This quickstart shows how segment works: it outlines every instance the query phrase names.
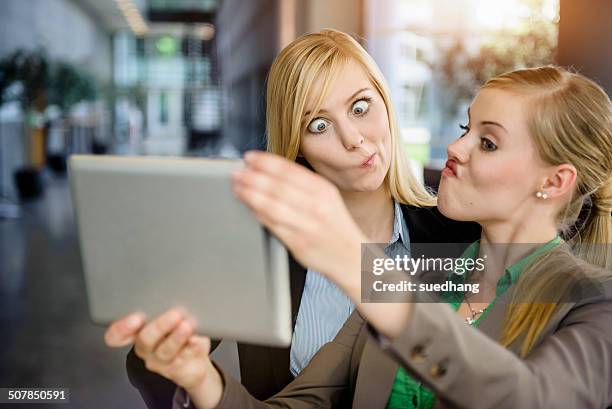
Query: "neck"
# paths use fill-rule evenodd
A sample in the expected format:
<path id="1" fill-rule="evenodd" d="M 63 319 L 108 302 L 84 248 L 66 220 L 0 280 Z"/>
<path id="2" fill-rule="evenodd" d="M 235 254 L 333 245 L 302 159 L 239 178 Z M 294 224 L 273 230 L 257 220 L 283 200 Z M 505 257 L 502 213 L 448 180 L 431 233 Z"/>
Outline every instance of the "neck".
<path id="1" fill-rule="evenodd" d="M 515 212 L 511 219 L 501 220 L 489 220 L 479 222 L 482 228 L 481 243 L 510 244 L 522 243 L 527 244 L 543 244 L 553 239 L 558 234 L 555 226 L 554 215 L 549 213 L 533 211 L 529 213 L 525 212 Z"/>
<path id="2" fill-rule="evenodd" d="M 353 218 L 362 231 L 371 243 L 385 243 L 389 241 L 393 232 L 394 212 L 394 203 L 390 194 L 383 184 L 381 187 L 375 191 L 366 192 L 344 191 L 340 191 L 342 197 L 347 207 Z"/>
<path id="3" fill-rule="evenodd" d="M 524 218 L 520 221 L 502 222 L 481 222 L 482 229 L 480 251 L 479 258 L 487 254 L 484 276 L 485 281 L 495 284 L 507 267 L 514 264 L 531 253 L 543 244 L 555 238 L 558 234 L 552 218 L 543 218 L 539 220 L 532 218 Z"/>

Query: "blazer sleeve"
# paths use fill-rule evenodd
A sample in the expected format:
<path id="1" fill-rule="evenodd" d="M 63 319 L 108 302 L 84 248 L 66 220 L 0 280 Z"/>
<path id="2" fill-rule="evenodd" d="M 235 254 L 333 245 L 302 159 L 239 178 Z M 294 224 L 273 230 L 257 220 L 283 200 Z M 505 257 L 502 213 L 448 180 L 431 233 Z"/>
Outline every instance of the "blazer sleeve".
<path id="1" fill-rule="evenodd" d="M 410 373 L 435 391 L 443 407 L 481 409 L 542 409 L 546 408 L 565 409 L 602 409 L 612 404 L 612 300 L 610 296 L 612 288 L 609 281 L 604 290 L 606 295 L 595 301 L 583 303 L 570 310 L 553 334 L 546 337 L 526 358 L 522 359 L 483 333 L 467 326 L 447 304 L 414 303 L 406 326 L 399 336 L 389 341 L 378 336 L 379 343 Z"/>
<path id="2" fill-rule="evenodd" d="M 130 382 L 140 393 L 148 409 L 167 409 L 171 407 L 176 388 L 176 385 L 168 379 L 154 372 L 150 371 L 146 368 L 143 360 L 136 355 L 133 346 L 126 357 L 126 366 L 128 378 Z M 211 346 L 211 352 L 218 346 L 221 341 L 217 340 L 213 340 Z"/>
<path id="3" fill-rule="evenodd" d="M 262 402 L 252 397 L 242 385 L 217 367 L 224 381 L 224 393 L 217 409 L 260 409 L 283 408 L 293 409 L 345 407 L 344 401 L 352 402 L 351 373 L 351 358 L 360 333 L 365 330 L 365 322 L 358 313 L 354 312 L 346 322 L 334 340 L 324 345 L 315 355 L 308 366 L 288 385 L 278 393 L 266 401 Z M 173 404 L 172 409 L 195 408 L 186 395 L 177 391 Z"/>

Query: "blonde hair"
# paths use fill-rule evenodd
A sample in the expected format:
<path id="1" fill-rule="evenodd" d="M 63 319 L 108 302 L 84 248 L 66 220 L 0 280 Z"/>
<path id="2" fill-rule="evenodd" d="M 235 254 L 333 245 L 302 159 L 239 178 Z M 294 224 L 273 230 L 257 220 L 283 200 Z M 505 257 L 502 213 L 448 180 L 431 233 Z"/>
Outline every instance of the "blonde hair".
<path id="1" fill-rule="evenodd" d="M 392 148 L 390 168 L 383 182 L 393 198 L 400 203 L 418 206 L 435 206 L 435 200 L 426 189 L 415 178 L 407 165 L 389 93 L 382 74 L 373 60 L 356 40 L 346 34 L 336 30 L 327 29 L 317 33 L 304 35 L 291 43 L 281 51 L 273 63 L 268 75 L 267 94 L 267 150 L 291 160 L 296 160 L 299 151 L 301 130 L 305 123 L 309 123 L 317 113 L 332 84 L 348 61 L 354 61 L 362 67 L 381 96 L 386 106 L 390 129 Z M 304 122 L 305 106 L 315 83 L 319 79 L 323 80 L 321 93 L 316 96 L 316 102 L 308 118 Z"/>
<path id="2" fill-rule="evenodd" d="M 612 242 L 612 103 L 603 89 L 584 76 L 556 67 L 549 66 L 509 72 L 494 78 L 485 83 L 482 89 L 499 89 L 529 96 L 529 130 L 540 157 L 550 165 L 571 164 L 575 166 L 577 174 L 575 189 L 565 208 L 558 214 L 557 221 L 559 230 L 571 235 L 568 239 L 570 244 L 575 245 L 581 258 L 594 265 L 605 268 L 612 268 L 612 257 L 607 244 Z M 537 260 L 525 269 L 518 281 L 515 293 L 521 302 L 513 302 L 508 310 L 500 342 L 506 347 L 519 338 L 523 338 L 521 353 L 525 357 L 534 346 L 553 313 L 560 305 L 562 291 L 557 291 L 558 298 L 541 302 L 543 293 L 552 294 L 547 290 L 553 283 L 558 289 L 570 287 L 570 277 L 577 277 L 577 270 L 589 278 L 597 278 L 603 274 L 602 270 L 588 268 L 566 251 L 558 249 Z M 574 226 L 582 212 L 584 221 L 578 226 Z M 560 269 L 563 277 L 568 278 L 564 284 L 560 283 Z"/>

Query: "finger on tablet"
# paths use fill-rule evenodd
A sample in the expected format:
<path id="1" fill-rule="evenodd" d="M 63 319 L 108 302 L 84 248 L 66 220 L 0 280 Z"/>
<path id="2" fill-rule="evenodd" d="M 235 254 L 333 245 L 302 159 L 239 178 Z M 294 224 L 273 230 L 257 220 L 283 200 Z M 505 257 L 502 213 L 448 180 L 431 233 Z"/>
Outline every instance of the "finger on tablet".
<path id="1" fill-rule="evenodd" d="M 243 156 L 248 167 L 243 171 L 250 172 L 248 171 L 266 175 L 275 181 L 275 185 L 282 184 L 286 184 L 296 190 L 306 194 L 317 194 L 322 190 L 330 187 L 331 183 L 323 177 L 299 164 L 281 156 L 267 152 L 253 151 L 249 151 Z"/>
<path id="2" fill-rule="evenodd" d="M 304 182 L 308 182 L 314 173 L 300 165 L 281 156 L 267 152 L 255 151 L 250 151 L 244 154 L 245 162 L 249 168 L 269 175 L 301 186 Z M 307 188 L 309 186 L 305 185 L 301 187 Z"/>
<path id="3" fill-rule="evenodd" d="M 247 169 L 238 171 L 233 174 L 234 186 L 240 188 L 251 189 L 279 199 L 284 202 L 298 209 L 304 207 L 310 198 L 310 193 L 292 183 L 262 172 Z"/>
<path id="4" fill-rule="evenodd" d="M 234 193 L 254 214 L 258 220 L 275 233 L 276 229 L 281 228 L 294 229 L 298 223 L 303 222 L 299 210 L 283 201 L 278 199 L 258 190 L 243 186 L 234 186 Z"/>
<path id="5" fill-rule="evenodd" d="M 184 319 L 172 331 L 156 348 L 154 352 L 158 360 L 164 362 L 168 362 L 173 360 L 187 342 L 193 333 L 193 326 L 188 320 Z"/>
<path id="6" fill-rule="evenodd" d="M 193 335 L 188 339 L 186 347 L 181 350 L 180 354 L 186 359 L 197 357 L 208 356 L 210 352 L 211 342 L 209 337 Z"/>
<path id="7" fill-rule="evenodd" d="M 145 315 L 141 313 L 134 313 L 113 322 L 107 329 L 104 337 L 106 345 L 110 347 L 122 347 L 133 343 L 136 335 L 140 329 L 144 326 L 146 319 Z"/>
<path id="8" fill-rule="evenodd" d="M 158 343 L 164 338 L 180 323 L 184 316 L 184 312 L 178 308 L 174 308 L 165 312 L 155 319 L 144 326 L 144 327 L 138 334 L 136 338 L 135 345 L 137 354 L 144 355 L 153 351 Z"/>

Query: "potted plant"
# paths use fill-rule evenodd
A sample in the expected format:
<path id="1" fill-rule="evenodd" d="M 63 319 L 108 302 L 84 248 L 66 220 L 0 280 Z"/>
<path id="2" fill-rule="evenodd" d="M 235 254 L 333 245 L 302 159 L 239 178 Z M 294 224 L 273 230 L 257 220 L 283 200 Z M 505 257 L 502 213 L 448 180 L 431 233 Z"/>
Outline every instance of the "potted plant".
<path id="1" fill-rule="evenodd" d="M 97 96 L 96 84 L 93 78 L 76 67 L 66 62 L 50 62 L 43 49 L 38 49 L 34 51 L 18 50 L 0 61 L 0 105 L 9 100 L 18 99 L 26 116 L 24 141 L 26 156 L 24 166 L 15 172 L 15 181 L 20 197 L 24 199 L 37 197 L 43 192 L 43 185 L 40 172 L 46 163 L 45 123 L 43 114 L 48 105 L 57 105 L 61 110 L 64 118 L 66 118 L 72 106 L 77 103 L 84 100 L 94 100 Z M 7 90 L 18 88 L 17 92 L 7 92 Z M 58 159 L 65 161 L 65 155 Z"/>
<path id="2" fill-rule="evenodd" d="M 22 50 L 18 50 L 0 61 L 0 104 L 9 99 L 18 99 L 26 116 L 24 141 L 26 156 L 25 161 L 26 165 L 18 169 L 15 174 L 15 180 L 20 197 L 25 199 L 39 196 L 42 192 L 43 186 L 39 171 L 44 164 L 44 133 L 42 119 L 42 114 L 47 104 L 46 92 L 49 82 L 49 63 L 46 55 L 42 48 L 31 52 Z M 15 92 L 8 96 L 6 90 L 17 85 L 18 92 Z"/>
<path id="3" fill-rule="evenodd" d="M 82 101 L 92 101 L 96 99 L 98 95 L 98 91 L 96 83 L 92 76 L 71 64 L 64 62 L 58 62 L 51 65 L 48 93 L 49 104 L 57 107 L 61 112 L 60 127 L 63 133 L 71 110 L 76 104 Z M 66 156 L 65 152 L 50 152 L 46 161 L 52 169 L 58 172 L 64 172 L 66 168 Z M 95 150 L 95 146 L 91 149 Z"/>

